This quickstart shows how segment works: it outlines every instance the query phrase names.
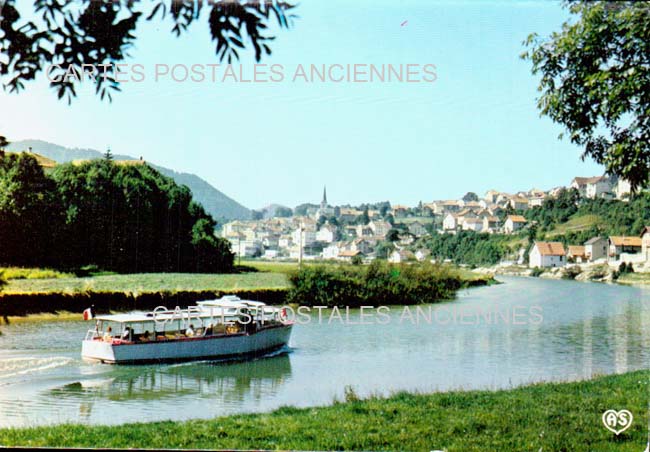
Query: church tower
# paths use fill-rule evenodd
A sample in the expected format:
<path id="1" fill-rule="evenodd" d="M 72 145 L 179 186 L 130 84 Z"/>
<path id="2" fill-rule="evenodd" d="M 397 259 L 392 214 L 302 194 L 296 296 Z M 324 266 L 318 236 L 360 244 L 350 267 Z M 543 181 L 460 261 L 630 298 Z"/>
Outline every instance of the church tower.
<path id="1" fill-rule="evenodd" d="M 323 197 L 322 201 L 321 202 L 320 208 L 323 209 L 328 205 L 327 200 L 326 190 L 326 186 L 324 186 Z"/>

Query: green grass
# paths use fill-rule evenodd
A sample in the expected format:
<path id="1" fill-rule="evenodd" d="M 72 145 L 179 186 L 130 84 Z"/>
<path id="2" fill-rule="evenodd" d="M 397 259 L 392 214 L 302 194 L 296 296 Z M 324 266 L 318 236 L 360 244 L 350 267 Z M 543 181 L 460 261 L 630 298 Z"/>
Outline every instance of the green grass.
<path id="1" fill-rule="evenodd" d="M 285 407 L 271 413 L 239 415 L 208 420 L 132 424 L 114 427 L 69 425 L 21 429 L 0 429 L 0 444 L 7 446 L 33 446 L 68 447 L 240 449 L 351 450 L 470 451 L 551 451 L 640 452 L 644 450 L 647 436 L 648 370 L 620 375 L 603 377 L 589 381 L 570 383 L 547 383 L 497 392 L 483 391 L 438 393 L 426 395 L 399 393 L 389 398 L 357 399 L 353 392 L 346 391 L 348 402 L 322 407 L 301 409 Z M 634 422 L 630 428 L 618 436 L 605 429 L 601 420 L 602 413 L 609 409 L 628 409 L 634 414 Z"/>
<path id="2" fill-rule="evenodd" d="M 42 279 L 65 278 L 75 277 L 74 275 L 51 269 L 33 268 L 11 267 L 0 267 L 0 273 L 4 279 L 8 280 L 21 279 Z"/>
<path id="3" fill-rule="evenodd" d="M 592 227 L 604 225 L 604 220 L 598 215 L 589 214 L 589 215 L 574 216 L 564 223 L 558 225 L 552 230 L 547 233 L 547 237 L 553 237 L 571 232 L 577 232 L 591 229 Z"/>
<path id="4" fill-rule="evenodd" d="M 236 289 L 261 289 L 288 288 L 288 281 L 284 273 L 266 273 L 212 274 L 160 273 L 131 274 L 123 275 L 105 275 L 81 278 L 74 277 L 46 279 L 29 279 L 9 280 L 2 292 L 9 294 L 14 293 L 46 293 L 53 292 L 66 293 L 93 292 L 125 292 L 136 293 L 166 291 L 201 291 L 206 290 L 220 291 Z"/>

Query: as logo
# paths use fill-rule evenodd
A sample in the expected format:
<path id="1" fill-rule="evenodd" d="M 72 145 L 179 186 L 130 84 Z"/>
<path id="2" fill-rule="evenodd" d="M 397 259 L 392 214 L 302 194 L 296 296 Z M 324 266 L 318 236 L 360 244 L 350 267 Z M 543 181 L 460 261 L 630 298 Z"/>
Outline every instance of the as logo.
<path id="1" fill-rule="evenodd" d="M 617 411 L 611 409 L 604 412 L 602 416 L 602 421 L 606 428 L 615 434 L 618 435 L 630 427 L 633 421 L 633 416 L 631 412 L 627 410 L 623 410 Z"/>

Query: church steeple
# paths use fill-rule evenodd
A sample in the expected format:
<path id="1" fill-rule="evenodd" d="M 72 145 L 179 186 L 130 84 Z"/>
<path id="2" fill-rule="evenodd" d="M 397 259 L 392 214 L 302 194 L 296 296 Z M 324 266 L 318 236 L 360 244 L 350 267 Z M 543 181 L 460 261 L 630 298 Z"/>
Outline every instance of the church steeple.
<path id="1" fill-rule="evenodd" d="M 321 206 L 322 208 L 328 205 L 327 200 L 326 190 L 326 186 L 324 186 L 323 197 L 322 201 L 321 202 Z"/>

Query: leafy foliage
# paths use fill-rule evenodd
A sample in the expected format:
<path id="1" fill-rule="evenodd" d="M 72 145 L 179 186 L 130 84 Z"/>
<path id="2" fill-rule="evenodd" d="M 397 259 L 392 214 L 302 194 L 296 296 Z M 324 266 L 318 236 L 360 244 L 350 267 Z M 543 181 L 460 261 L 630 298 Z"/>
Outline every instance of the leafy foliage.
<path id="1" fill-rule="evenodd" d="M 579 192 L 572 187 L 571 189 L 561 189 L 556 198 L 550 197 L 546 198 L 540 207 L 527 210 L 525 213 L 526 218 L 529 222 L 534 221 L 543 228 L 547 228 L 554 225 L 568 221 L 571 216 L 577 212 L 580 198 Z"/>
<path id="2" fill-rule="evenodd" d="M 180 186 L 147 165 L 118 165 L 107 159 L 90 161 L 77 165 L 69 164 L 58 166 L 50 177 L 44 174 L 34 157 L 22 154 L 6 154 L 0 158 L 0 242 L 4 244 L 0 249 L 0 262 L 8 265 L 27 266 L 50 266 L 54 268 L 78 268 L 89 264 L 108 270 L 123 272 L 141 272 L 164 271 L 197 272 L 231 271 L 233 263 L 233 256 L 226 241 L 214 236 L 215 221 L 194 201 L 188 187 Z"/>
<path id="3" fill-rule="evenodd" d="M 415 265 L 394 265 L 375 260 L 368 266 L 312 266 L 304 267 L 289 276 L 292 287 L 287 296 L 287 302 L 313 306 L 375 306 L 401 304 L 408 305 L 434 302 L 453 297 L 455 293 L 463 284 L 460 274 L 445 266 L 426 263 Z"/>
<path id="4" fill-rule="evenodd" d="M 633 190 L 647 186 L 650 170 L 650 26 L 650 7 L 647 2 L 576 1 L 568 3 L 571 13 L 578 16 L 577 20 L 566 22 L 560 32 L 553 33 L 548 40 L 542 40 L 534 34 L 528 37 L 527 46 L 531 49 L 522 56 L 532 61 L 532 73 L 541 75 L 539 89 L 542 93 L 537 105 L 541 112 L 566 128 L 572 142 L 584 147 L 583 158 L 588 157 L 605 166 L 608 173 L 629 179 Z"/>
<path id="5" fill-rule="evenodd" d="M 233 0 L 157 0 L 150 2 L 135 0 L 100 1 L 84 0 L 78 2 L 54 0 L 34 0 L 33 11 L 18 10 L 16 0 L 3 0 L 0 5 L 0 77 L 3 81 L 3 87 L 11 92 L 18 92 L 25 88 L 25 82 L 34 80 L 39 73 L 50 70 L 50 84 L 60 99 L 64 97 L 70 102 L 75 96 L 79 78 L 65 76 L 70 64 L 79 69 L 85 64 L 100 68 L 102 73 L 93 75 L 97 94 L 103 99 L 112 100 L 112 92 L 120 91 L 115 65 L 125 60 L 136 39 L 136 31 L 143 18 L 148 21 L 171 19 L 171 32 L 178 37 L 203 16 L 206 9 L 211 37 L 216 44 L 216 54 L 220 61 L 230 63 L 239 59 L 239 52 L 251 44 L 258 62 L 264 55 L 271 55 L 271 48 L 267 44 L 275 38 L 267 32 L 273 16 L 280 28 L 289 28 L 295 16 L 290 12 L 295 6 L 280 0 L 247 1 Z M 34 20 L 23 20 L 23 16 L 35 15 Z"/>
<path id="6" fill-rule="evenodd" d="M 513 240 L 511 236 L 497 234 L 477 233 L 473 231 L 460 231 L 456 234 L 442 234 L 435 232 L 429 237 L 424 239 L 424 243 L 431 252 L 431 256 L 438 260 L 450 259 L 456 263 L 461 263 L 471 265 L 492 265 L 497 263 L 513 250 L 507 245 L 508 241 Z"/>

